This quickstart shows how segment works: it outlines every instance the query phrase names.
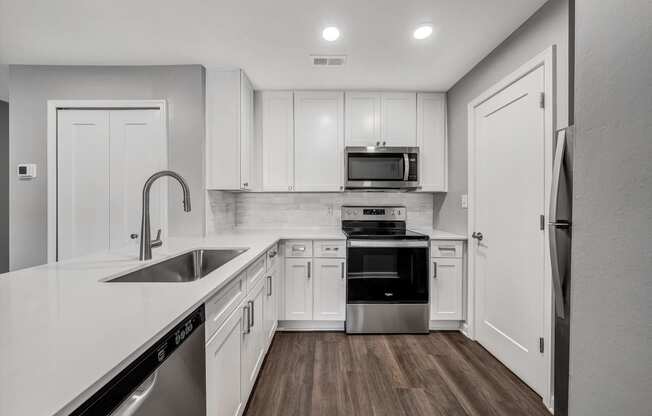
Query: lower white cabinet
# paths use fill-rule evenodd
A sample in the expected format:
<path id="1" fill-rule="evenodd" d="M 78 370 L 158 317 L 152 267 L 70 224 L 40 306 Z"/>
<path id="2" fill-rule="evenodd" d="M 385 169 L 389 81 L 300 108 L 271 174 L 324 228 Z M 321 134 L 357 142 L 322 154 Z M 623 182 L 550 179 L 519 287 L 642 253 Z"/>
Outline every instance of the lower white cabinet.
<path id="1" fill-rule="evenodd" d="M 246 335 L 242 333 L 246 327 L 246 312 L 242 303 L 223 324 L 206 345 L 206 407 L 208 415 L 239 416 L 243 412 L 247 397 L 241 394 L 241 387 L 243 378 L 241 365 L 243 353 L 243 342 Z"/>
<path id="2" fill-rule="evenodd" d="M 341 258 L 318 258 L 314 260 L 314 295 L 313 320 L 332 320 L 341 321 L 345 320 L 346 281 L 345 266 L 345 259 Z"/>
<path id="3" fill-rule="evenodd" d="M 463 279 L 462 258 L 445 258 L 432 258 L 431 291 L 431 307 L 430 320 L 463 320 L 462 310 L 463 304 Z"/>
<path id="4" fill-rule="evenodd" d="M 266 283 L 266 279 L 262 279 L 249 291 L 246 301 L 246 317 L 248 321 L 243 332 L 241 368 L 242 367 L 242 393 L 243 397 L 247 398 L 255 382 L 258 372 L 263 360 L 266 346 L 266 334 L 263 316 L 264 312 L 264 303 Z"/>
<path id="5" fill-rule="evenodd" d="M 264 321 L 264 329 L 266 342 L 271 342 L 277 327 L 278 305 L 278 296 L 277 292 L 279 279 L 278 266 L 267 272 L 265 280 L 265 292 L 263 317 Z"/>
<path id="6" fill-rule="evenodd" d="M 285 264 L 285 320 L 313 320 L 313 262 L 312 258 L 287 258 Z"/>

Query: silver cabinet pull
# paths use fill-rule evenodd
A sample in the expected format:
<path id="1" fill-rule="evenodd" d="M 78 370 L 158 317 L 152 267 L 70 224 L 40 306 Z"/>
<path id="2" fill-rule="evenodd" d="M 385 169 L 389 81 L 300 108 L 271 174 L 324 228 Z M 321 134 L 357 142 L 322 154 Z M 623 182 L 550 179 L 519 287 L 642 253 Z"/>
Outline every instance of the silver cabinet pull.
<path id="1" fill-rule="evenodd" d="M 343 261 L 341 264 L 341 279 L 344 279 L 345 275 L 344 268 L 345 270 L 345 265 Z"/>
<path id="2" fill-rule="evenodd" d="M 433 278 L 437 278 L 437 262 L 433 262 Z"/>
<path id="3" fill-rule="evenodd" d="M 246 183 L 243 183 L 243 187 L 247 188 L 249 186 L 248 182 L 244 182 Z"/>
<path id="4" fill-rule="evenodd" d="M 267 275 L 268 283 L 268 291 L 267 295 L 268 297 L 272 295 L 272 277 L 270 274 L 268 277 Z"/>
<path id="5" fill-rule="evenodd" d="M 307 263 L 307 278 L 310 279 L 311 277 L 311 263 L 309 260 Z"/>
<path id="6" fill-rule="evenodd" d="M 383 141 L 382 144 L 384 146 L 386 146 L 386 141 Z"/>
<path id="7" fill-rule="evenodd" d="M 380 141 L 377 141 L 376 144 L 377 147 L 380 146 Z"/>
<path id="8" fill-rule="evenodd" d="M 269 253 L 269 257 L 272 258 L 273 258 L 278 254 L 277 251 L 273 251 Z"/>
<path id="9" fill-rule="evenodd" d="M 255 324 L 254 318 L 255 312 L 255 305 L 254 301 L 249 300 L 248 302 L 250 310 L 249 319 L 249 328 L 253 327 Z"/>
<path id="10" fill-rule="evenodd" d="M 250 333 L 250 324 L 249 326 L 250 321 L 249 314 L 250 316 L 249 310 L 249 306 L 244 306 L 243 309 L 243 322 L 244 328 L 242 334 L 246 334 Z"/>
<path id="11" fill-rule="evenodd" d="M 307 247 L 303 246 L 294 245 L 292 249 L 292 251 L 294 251 L 305 252 L 306 248 Z"/>

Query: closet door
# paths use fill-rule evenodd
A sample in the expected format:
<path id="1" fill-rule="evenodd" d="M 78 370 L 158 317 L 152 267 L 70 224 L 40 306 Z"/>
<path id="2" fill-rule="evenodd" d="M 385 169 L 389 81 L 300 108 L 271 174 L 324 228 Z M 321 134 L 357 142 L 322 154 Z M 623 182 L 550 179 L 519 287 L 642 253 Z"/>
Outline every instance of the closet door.
<path id="1" fill-rule="evenodd" d="M 109 189 L 110 185 L 109 150 L 109 112 L 93 110 L 59 110 L 58 115 L 58 152 L 57 159 L 58 181 L 57 214 L 58 227 L 57 246 L 58 260 L 64 260 L 97 252 L 109 250 L 110 239 L 109 214 L 110 210 Z"/>

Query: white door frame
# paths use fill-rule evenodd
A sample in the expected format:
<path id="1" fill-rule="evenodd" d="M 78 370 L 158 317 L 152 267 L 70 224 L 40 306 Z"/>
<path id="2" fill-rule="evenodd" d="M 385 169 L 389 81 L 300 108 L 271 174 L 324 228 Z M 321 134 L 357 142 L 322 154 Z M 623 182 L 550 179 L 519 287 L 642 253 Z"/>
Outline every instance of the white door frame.
<path id="1" fill-rule="evenodd" d="M 468 255 L 467 259 L 468 281 L 467 322 L 463 329 L 468 337 L 475 340 L 477 316 L 475 289 L 476 284 L 474 259 L 476 255 L 476 246 L 472 234 L 475 230 L 475 203 L 474 199 L 475 185 L 475 110 L 483 103 L 514 83 L 540 67 L 544 67 L 544 128 L 545 146 L 544 163 L 545 167 L 544 214 L 546 220 L 543 232 L 544 236 L 545 257 L 544 262 L 543 314 L 544 320 L 544 359 L 547 364 L 548 371 L 545 375 L 545 384 L 544 393 L 542 398 L 545 405 L 552 409 L 552 370 L 553 326 L 552 328 L 553 310 L 549 248 L 548 227 L 547 223 L 549 207 L 550 187 L 552 175 L 553 142 L 554 137 L 556 93 L 555 60 L 556 47 L 552 45 L 481 94 L 468 104 L 468 202 L 467 221 Z"/>
<path id="2" fill-rule="evenodd" d="M 101 109 L 105 110 L 120 109 L 158 109 L 161 113 L 162 130 L 164 134 L 164 145 L 161 151 L 166 164 L 169 162 L 167 153 L 168 143 L 167 107 L 165 99 L 150 100 L 47 100 L 47 107 L 47 236 L 47 263 L 56 262 L 57 242 L 57 185 L 58 181 L 57 172 L 57 110 L 62 109 Z M 167 203 L 162 208 L 163 222 L 167 225 Z M 164 198 L 167 202 L 167 187 L 163 187 Z"/>

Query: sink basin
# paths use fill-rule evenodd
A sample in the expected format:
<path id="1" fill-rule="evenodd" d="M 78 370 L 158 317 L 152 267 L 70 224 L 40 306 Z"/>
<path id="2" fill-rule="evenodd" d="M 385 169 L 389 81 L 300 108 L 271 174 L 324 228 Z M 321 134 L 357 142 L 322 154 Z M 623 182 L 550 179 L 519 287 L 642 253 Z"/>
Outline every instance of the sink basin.
<path id="1" fill-rule="evenodd" d="M 208 274 L 246 251 L 248 249 L 228 249 L 222 250 L 202 249 L 198 249 L 147 267 L 107 281 L 108 282 L 186 282 L 198 280 L 204 277 Z"/>

